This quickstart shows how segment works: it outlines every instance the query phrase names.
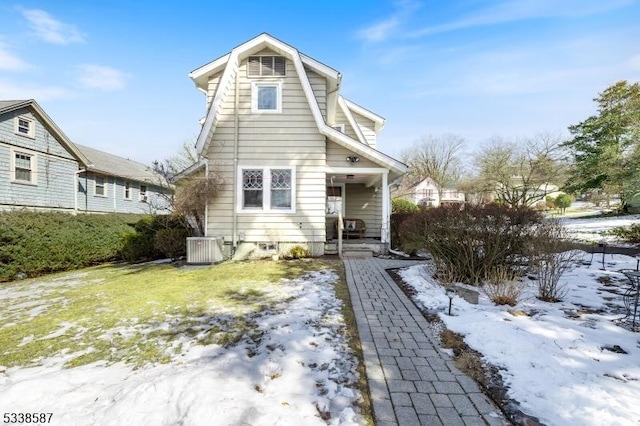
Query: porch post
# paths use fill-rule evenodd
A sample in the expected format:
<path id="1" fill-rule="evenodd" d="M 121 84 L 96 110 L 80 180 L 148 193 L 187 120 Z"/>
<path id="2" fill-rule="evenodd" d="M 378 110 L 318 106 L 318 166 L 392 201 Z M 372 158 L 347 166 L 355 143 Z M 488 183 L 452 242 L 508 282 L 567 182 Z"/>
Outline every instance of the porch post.
<path id="1" fill-rule="evenodd" d="M 388 182 L 388 175 L 386 172 L 382 174 L 382 189 L 382 202 L 381 243 L 389 243 L 389 236 L 390 228 L 389 230 L 390 216 L 390 196 Z"/>

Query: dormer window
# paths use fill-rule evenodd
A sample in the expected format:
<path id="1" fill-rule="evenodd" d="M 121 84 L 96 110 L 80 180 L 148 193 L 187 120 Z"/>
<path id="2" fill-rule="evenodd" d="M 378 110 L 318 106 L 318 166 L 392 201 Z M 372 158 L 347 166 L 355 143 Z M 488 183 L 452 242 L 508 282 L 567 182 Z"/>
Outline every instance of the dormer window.
<path id="1" fill-rule="evenodd" d="M 15 118 L 15 133 L 21 135 L 33 138 L 35 137 L 35 124 L 33 120 L 29 118 L 23 116 L 19 116 Z"/>
<path id="2" fill-rule="evenodd" d="M 247 70 L 249 77 L 277 77 L 286 75 L 286 65 L 285 58 L 281 56 L 249 56 Z"/>

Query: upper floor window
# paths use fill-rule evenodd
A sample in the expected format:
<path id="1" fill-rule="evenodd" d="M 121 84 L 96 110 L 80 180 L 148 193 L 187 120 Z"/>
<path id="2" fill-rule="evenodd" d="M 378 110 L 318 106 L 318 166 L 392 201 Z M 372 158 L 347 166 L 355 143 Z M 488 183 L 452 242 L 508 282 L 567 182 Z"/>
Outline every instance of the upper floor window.
<path id="1" fill-rule="evenodd" d="M 15 133 L 21 135 L 33 138 L 35 137 L 35 122 L 31 119 L 23 116 L 19 116 L 15 118 Z"/>
<path id="2" fill-rule="evenodd" d="M 250 77 L 279 76 L 286 76 L 286 62 L 284 57 L 280 56 L 250 56 L 248 59 L 248 65 L 247 70 L 249 78 Z"/>
<path id="3" fill-rule="evenodd" d="M 274 82 L 272 83 L 252 83 L 252 112 L 255 113 L 261 112 L 272 113 L 282 113 L 282 84 L 279 82 Z"/>
<path id="4" fill-rule="evenodd" d="M 105 177 L 101 176 L 95 176 L 94 179 L 94 195 L 99 196 L 106 196 L 106 181 Z"/>
<path id="5" fill-rule="evenodd" d="M 33 154 L 22 152 L 14 152 L 13 157 L 13 165 L 12 169 L 13 173 L 13 181 L 16 182 L 34 184 L 36 183 L 35 164 L 36 158 Z"/>

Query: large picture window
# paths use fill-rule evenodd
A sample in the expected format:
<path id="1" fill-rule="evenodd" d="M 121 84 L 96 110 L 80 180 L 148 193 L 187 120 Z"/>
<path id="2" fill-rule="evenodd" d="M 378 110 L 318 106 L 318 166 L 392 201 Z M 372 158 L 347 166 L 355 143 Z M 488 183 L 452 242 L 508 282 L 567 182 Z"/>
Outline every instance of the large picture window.
<path id="1" fill-rule="evenodd" d="M 239 211 L 284 212 L 294 212 L 295 208 L 295 169 L 290 167 L 275 168 L 261 167 L 240 167 L 240 173 L 241 197 L 239 197 Z"/>

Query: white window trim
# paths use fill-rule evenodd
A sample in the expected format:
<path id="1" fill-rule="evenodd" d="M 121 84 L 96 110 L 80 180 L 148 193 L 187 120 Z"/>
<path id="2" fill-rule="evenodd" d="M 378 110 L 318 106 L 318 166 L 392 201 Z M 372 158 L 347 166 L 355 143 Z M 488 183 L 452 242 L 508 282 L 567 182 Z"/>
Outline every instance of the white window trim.
<path id="1" fill-rule="evenodd" d="M 147 203 L 146 202 L 148 201 L 149 193 L 149 186 L 145 184 L 140 184 L 139 189 L 139 194 L 138 201 Z M 144 194 L 141 189 L 142 189 L 143 185 L 145 188 Z"/>
<path id="2" fill-rule="evenodd" d="M 17 116 L 15 117 L 14 126 L 14 130 L 15 134 L 33 139 L 35 139 L 35 120 L 29 117 L 25 116 Z M 19 131 L 19 120 L 24 120 L 28 122 L 29 122 L 29 130 L 27 134 L 23 133 Z"/>
<path id="3" fill-rule="evenodd" d="M 260 166 L 240 165 L 238 169 L 236 187 L 238 193 L 236 210 L 238 213 L 281 214 L 296 214 L 296 189 L 297 185 L 296 174 L 296 167 L 290 165 L 276 166 Z M 281 169 L 291 170 L 291 180 L 292 184 L 291 193 L 291 209 L 271 209 L 271 169 Z M 243 208 L 243 170 L 263 170 L 263 208 Z"/>
<path id="4" fill-rule="evenodd" d="M 13 147 L 10 151 L 10 181 L 14 183 L 37 186 L 37 155 L 34 151 L 19 149 L 13 149 Z M 21 154 L 30 156 L 31 176 L 31 181 L 16 179 L 16 167 L 15 158 L 16 154 Z"/>
<path id="5" fill-rule="evenodd" d="M 257 114 L 278 114 L 282 113 L 282 81 L 263 81 L 259 82 L 251 82 L 251 109 L 252 113 Z M 258 109 L 258 91 L 260 86 L 275 86 L 277 90 L 277 108 L 273 110 Z"/>
<path id="6" fill-rule="evenodd" d="M 98 176 L 94 175 L 93 180 L 93 187 L 94 191 L 93 196 L 98 197 L 107 198 L 108 196 L 108 184 L 107 180 L 105 176 Z M 99 177 L 103 179 L 103 182 L 104 194 L 98 194 L 97 191 L 97 183 L 96 178 Z"/>
<path id="7" fill-rule="evenodd" d="M 129 201 L 133 200 L 132 199 L 132 189 L 131 181 L 129 181 L 125 180 L 123 186 L 123 199 Z M 127 185 L 128 187 L 128 192 L 129 192 L 127 197 Z"/>

